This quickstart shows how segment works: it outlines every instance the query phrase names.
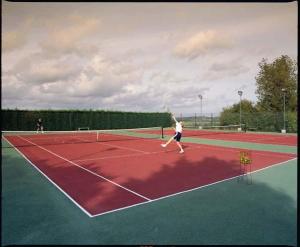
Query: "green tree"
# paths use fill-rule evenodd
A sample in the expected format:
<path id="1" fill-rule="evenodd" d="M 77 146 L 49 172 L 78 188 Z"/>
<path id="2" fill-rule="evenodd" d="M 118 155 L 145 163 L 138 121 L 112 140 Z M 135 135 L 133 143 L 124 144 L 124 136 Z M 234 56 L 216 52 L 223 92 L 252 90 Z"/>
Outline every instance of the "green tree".
<path id="1" fill-rule="evenodd" d="M 223 125 L 239 124 L 240 122 L 240 102 L 235 104 L 231 106 L 223 108 L 223 109 L 220 115 L 220 124 Z M 257 112 L 257 110 L 254 103 L 248 100 L 245 99 L 241 101 L 242 119 L 242 123 L 248 123 L 250 118 Z"/>
<path id="2" fill-rule="evenodd" d="M 266 111 L 279 112 L 283 111 L 283 94 L 282 89 L 285 88 L 286 89 L 285 98 L 286 107 L 286 111 L 296 111 L 297 109 L 297 63 L 286 55 L 282 55 L 282 56 L 276 59 L 272 63 L 268 63 L 266 59 L 262 59 L 259 65 L 260 70 L 258 74 L 255 78 L 257 87 L 256 92 L 258 98 L 257 107 L 260 111 Z"/>
<path id="3" fill-rule="evenodd" d="M 242 100 L 241 101 L 241 105 L 242 111 L 252 113 L 257 112 L 257 110 L 254 103 L 253 102 L 246 99 Z M 223 108 L 223 112 L 238 113 L 240 112 L 240 102 L 237 103 L 232 105 L 233 106 Z"/>

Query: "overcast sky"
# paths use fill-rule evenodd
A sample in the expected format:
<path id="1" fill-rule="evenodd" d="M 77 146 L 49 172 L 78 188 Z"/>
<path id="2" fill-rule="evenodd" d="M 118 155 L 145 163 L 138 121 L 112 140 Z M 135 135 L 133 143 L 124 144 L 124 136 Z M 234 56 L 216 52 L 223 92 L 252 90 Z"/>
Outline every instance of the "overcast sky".
<path id="1" fill-rule="evenodd" d="M 200 103 L 199 94 L 203 95 L 202 108 L 203 113 L 219 113 L 223 108 L 239 102 L 238 89 L 243 91 L 243 98 L 256 102 L 255 87 L 255 77 L 258 72 L 258 63 L 265 57 L 270 62 L 282 55 L 287 55 L 296 60 L 297 55 L 297 2 L 284 3 L 147 3 L 24 3 L 2 2 L 2 108 L 37 109 L 94 109 L 140 111 L 165 111 L 167 107 L 176 114 L 186 114 L 200 113 Z"/>

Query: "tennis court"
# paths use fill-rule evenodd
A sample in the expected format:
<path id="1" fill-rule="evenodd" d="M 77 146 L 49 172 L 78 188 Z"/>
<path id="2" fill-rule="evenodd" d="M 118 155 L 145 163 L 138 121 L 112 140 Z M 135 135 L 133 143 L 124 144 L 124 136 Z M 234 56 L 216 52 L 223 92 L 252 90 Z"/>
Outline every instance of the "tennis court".
<path id="1" fill-rule="evenodd" d="M 124 130 L 103 132 L 96 131 L 60 132 L 39 134 L 23 132 L 6 133 L 4 137 L 6 141 L 20 153 L 24 159 L 36 169 L 52 184 L 70 200 L 72 201 L 73 205 L 90 217 L 94 217 L 121 210 L 127 210 L 132 207 L 160 200 L 236 178 L 241 176 L 239 157 L 239 153 L 241 149 L 193 143 L 184 143 L 185 155 L 178 153 L 176 145 L 165 148 L 161 148 L 162 138 L 161 128 Z M 272 152 L 256 150 L 252 150 L 252 172 L 256 172 L 270 167 L 287 163 L 296 159 L 296 154 L 290 153 Z M 239 141 L 249 141 L 250 134 L 245 137 L 245 132 L 233 135 L 225 134 L 224 136 L 236 136 Z M 222 139 L 223 135 L 218 134 L 213 137 Z M 165 134 L 171 134 L 171 131 L 164 131 Z M 283 139 L 278 138 L 277 142 Z"/>
<path id="2" fill-rule="evenodd" d="M 273 133 L 254 133 L 241 131 L 237 131 L 239 126 L 235 126 L 234 128 L 229 128 L 232 126 L 220 126 L 218 130 L 213 129 L 215 128 L 205 129 L 198 129 L 186 128 L 184 131 L 184 137 L 192 137 L 204 139 L 210 139 L 232 141 L 248 142 L 252 143 L 271 144 L 277 145 L 296 146 L 297 144 L 297 135 Z M 167 129 L 163 132 L 167 135 L 173 135 L 174 131 L 170 129 Z"/>

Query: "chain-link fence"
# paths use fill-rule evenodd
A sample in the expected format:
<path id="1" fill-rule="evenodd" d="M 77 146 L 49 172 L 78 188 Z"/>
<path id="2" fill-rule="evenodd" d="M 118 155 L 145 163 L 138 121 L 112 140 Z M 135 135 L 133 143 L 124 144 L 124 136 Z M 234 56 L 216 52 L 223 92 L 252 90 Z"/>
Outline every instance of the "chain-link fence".
<path id="1" fill-rule="evenodd" d="M 198 128 L 200 126 L 206 127 L 213 126 L 217 126 L 236 125 L 243 124 L 248 131 L 254 131 L 277 132 L 281 132 L 282 129 L 286 129 L 288 133 L 297 133 L 297 112 L 285 112 L 285 117 L 283 112 L 253 112 L 251 113 L 247 112 L 237 113 L 226 113 L 221 114 L 215 113 L 203 113 L 202 115 L 198 113 L 190 114 L 177 114 L 178 119 L 184 121 L 184 125 L 188 127 L 194 127 Z"/>
<path id="2" fill-rule="evenodd" d="M 185 126 L 190 127 L 209 126 L 213 126 L 220 125 L 220 115 L 218 114 L 213 113 L 203 114 L 193 113 L 195 114 L 180 114 L 177 116 L 178 120 L 179 120 L 183 121 Z"/>

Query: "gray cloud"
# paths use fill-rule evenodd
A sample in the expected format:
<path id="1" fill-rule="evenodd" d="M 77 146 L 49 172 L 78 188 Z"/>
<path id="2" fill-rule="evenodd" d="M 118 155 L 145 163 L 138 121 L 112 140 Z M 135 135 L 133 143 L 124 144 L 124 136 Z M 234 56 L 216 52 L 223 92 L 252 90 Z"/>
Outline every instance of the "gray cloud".
<path id="1" fill-rule="evenodd" d="M 239 59 L 234 59 L 230 61 L 220 62 L 215 62 L 211 64 L 207 72 L 204 73 L 201 79 L 204 80 L 208 80 L 212 81 L 222 79 L 228 79 L 228 78 L 237 76 L 241 74 L 246 73 L 250 70 L 246 65 L 242 64 L 243 60 L 239 61 Z"/>
<path id="2" fill-rule="evenodd" d="M 80 53 L 81 50 L 88 51 L 90 50 L 87 46 L 81 43 L 86 40 L 92 35 L 101 27 L 101 23 L 99 19 L 88 17 L 84 17 L 80 15 L 70 15 L 65 18 L 63 27 L 60 23 L 56 23 L 56 21 L 51 22 L 49 21 L 48 25 L 48 29 L 46 37 L 41 41 L 39 43 L 42 49 L 48 52 L 53 53 L 65 54 L 72 53 Z"/>
<path id="3" fill-rule="evenodd" d="M 9 31 L 11 32 L 4 32 L 2 36 L 3 37 L 2 46 L 2 51 L 5 52 L 9 52 L 15 50 L 24 46 L 27 38 L 25 33 L 21 32 Z"/>
<path id="4" fill-rule="evenodd" d="M 155 72 L 151 75 L 150 80 L 154 82 L 161 83 L 167 83 L 172 84 L 185 83 L 189 81 L 190 81 L 190 79 L 185 77 L 181 77 L 169 71 L 157 71 L 159 72 Z"/>
<path id="5" fill-rule="evenodd" d="M 174 54 L 179 57 L 182 58 L 194 59 L 201 55 L 205 55 L 213 52 L 225 50 L 233 47 L 233 42 L 230 38 L 223 34 L 212 30 L 210 30 L 205 32 L 201 32 L 194 34 L 182 41 L 177 44 L 174 50 Z"/>
<path id="6" fill-rule="evenodd" d="M 297 58 L 297 3 L 270 4 L 222 3 L 74 3 L 16 3 L 3 1 L 3 32 L 2 107 L 51 108 L 91 108 L 153 111 L 162 109 L 167 105 L 173 112 L 199 112 L 200 108 L 199 93 L 203 94 L 203 111 L 220 111 L 223 106 L 239 100 L 236 90 L 241 88 L 249 99 L 255 100 L 255 78 L 258 62 L 264 57 L 272 59 L 284 53 Z"/>
<path id="7" fill-rule="evenodd" d="M 8 70 L 8 73 L 13 73 L 13 71 L 18 71 L 15 74 L 18 79 L 28 85 L 33 84 L 37 84 L 52 83 L 61 80 L 66 80 L 73 76 L 77 74 L 79 69 L 79 66 L 75 64 L 75 60 L 68 57 L 59 60 L 55 59 L 51 60 L 43 57 L 44 54 L 40 53 L 34 53 L 36 54 L 31 54 L 18 61 L 12 69 Z M 71 64 L 69 59 L 71 59 Z"/>
<path id="8" fill-rule="evenodd" d="M 100 103 L 102 99 L 119 94 L 125 90 L 124 88 L 129 84 L 133 85 L 141 81 L 142 71 L 138 66 L 125 60 L 121 61 L 112 60 L 99 54 L 94 55 L 91 59 L 86 61 L 83 65 L 78 64 L 74 66 L 76 61 L 81 61 L 76 58 L 68 56 L 59 60 L 48 60 L 43 58 L 41 54 L 34 54 L 35 59 L 32 62 L 29 56 L 20 61 L 15 66 L 19 72 L 15 74 L 10 70 L 4 73 L 4 80 L 9 81 L 3 88 L 3 92 L 6 98 L 5 102 L 10 101 L 14 98 L 16 102 L 20 102 L 19 95 L 22 95 L 22 101 L 33 102 L 29 99 L 36 99 L 36 103 L 48 101 L 49 104 L 60 105 L 68 104 L 71 102 L 81 102 L 78 104 L 89 105 L 90 100 L 97 99 Z M 25 94 L 21 92 L 28 87 Z M 68 63 L 72 60 L 73 67 Z"/>

